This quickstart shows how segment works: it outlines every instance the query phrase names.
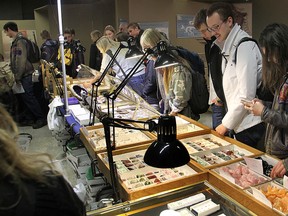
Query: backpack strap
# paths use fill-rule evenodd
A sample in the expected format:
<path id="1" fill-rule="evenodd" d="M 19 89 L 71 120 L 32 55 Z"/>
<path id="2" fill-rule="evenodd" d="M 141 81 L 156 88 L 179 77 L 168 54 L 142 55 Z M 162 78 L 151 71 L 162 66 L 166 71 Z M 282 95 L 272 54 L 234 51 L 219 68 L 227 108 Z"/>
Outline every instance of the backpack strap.
<path id="1" fill-rule="evenodd" d="M 236 48 L 233 62 L 236 64 L 237 60 L 237 56 L 238 48 L 239 47 L 241 43 L 249 41 L 253 41 L 258 47 L 260 51 L 260 49 L 259 45 L 257 41 L 258 40 L 249 37 L 245 37 L 241 39 L 236 46 Z"/>

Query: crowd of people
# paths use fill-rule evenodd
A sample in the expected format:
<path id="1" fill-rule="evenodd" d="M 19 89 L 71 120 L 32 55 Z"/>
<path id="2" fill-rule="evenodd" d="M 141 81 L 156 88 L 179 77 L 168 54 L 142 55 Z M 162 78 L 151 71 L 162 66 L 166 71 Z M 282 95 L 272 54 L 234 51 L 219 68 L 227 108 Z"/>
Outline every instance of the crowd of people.
<path id="1" fill-rule="evenodd" d="M 277 23 L 269 24 L 261 33 L 258 44 L 251 40 L 246 41 L 240 44 L 241 39 L 251 36 L 241 28 L 241 23 L 238 23 L 236 9 L 230 3 L 216 2 L 207 9 L 202 9 L 195 15 L 194 26 L 201 34 L 206 43 L 204 48 L 208 69 L 210 97 L 208 102 L 211 106 L 213 127 L 219 135 L 230 136 L 254 148 L 266 148 L 266 152 L 280 159 L 279 163 L 272 170 L 271 177 L 281 177 L 288 172 L 288 104 L 288 76 L 287 72 L 288 62 L 288 29 L 286 25 Z M 118 32 L 111 25 L 107 25 L 102 32 L 96 29 L 90 33 L 92 42 L 90 50 L 89 66 L 102 73 L 106 68 L 117 49 L 121 48 L 110 69 L 113 74 L 122 81 L 135 65 L 138 59 L 126 59 L 125 55 L 128 49 L 125 44 L 129 36 L 134 38 L 136 46 L 144 52 L 149 48 L 152 52 L 138 69 L 128 83 L 132 89 L 160 112 L 174 116 L 179 113 L 192 118 L 196 115 L 191 110 L 189 102 L 191 98 L 192 84 L 191 68 L 188 61 L 175 50 L 169 49 L 170 53 L 179 64 L 163 68 L 154 69 L 154 65 L 159 55 L 157 51 L 157 44 L 162 41 L 169 47 L 173 47 L 166 35 L 155 29 L 141 29 L 138 23 L 121 23 Z M 26 124 L 32 124 L 35 129 L 46 125 L 46 117 L 33 91 L 32 74 L 34 70 L 32 63 L 28 61 L 26 43 L 21 32 L 18 32 L 17 23 L 9 22 L 2 27 L 7 36 L 13 39 L 10 57 L 12 71 L 15 77 L 15 84 L 23 87 L 24 93 L 20 94 L 19 100 L 27 107 L 23 111 L 25 118 L 20 120 Z M 73 78 L 77 77 L 77 66 L 84 63 L 84 55 L 85 49 L 75 37 L 75 29 L 68 28 L 64 30 L 65 44 L 65 62 L 67 74 Z M 41 48 L 41 58 L 51 62 L 61 62 L 60 55 L 57 56 L 59 43 L 52 39 L 48 31 L 42 30 L 41 35 L 44 42 Z M 23 174 L 14 172 L 1 174 L 8 185 L 16 178 L 24 187 L 32 181 L 45 185 L 45 179 L 49 178 L 50 174 L 34 176 L 23 172 Z M 258 99 L 258 90 L 265 89 L 275 96 L 273 100 L 263 98 Z M 9 126 L 2 124 L 16 134 L 15 125 L 3 108 L 0 108 L 0 115 L 8 116 Z M 15 189 L 15 194 L 24 192 L 21 187 Z M 91 83 L 96 81 L 99 77 L 95 76 Z M 13 202 L 6 205 L 13 206 Z M 53 177 L 57 175 L 53 171 Z"/>

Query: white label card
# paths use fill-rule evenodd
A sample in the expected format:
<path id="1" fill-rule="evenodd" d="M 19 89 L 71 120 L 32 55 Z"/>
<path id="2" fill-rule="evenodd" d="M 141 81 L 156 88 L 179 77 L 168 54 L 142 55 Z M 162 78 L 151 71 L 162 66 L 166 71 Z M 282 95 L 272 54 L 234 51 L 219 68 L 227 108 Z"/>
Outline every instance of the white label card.
<path id="1" fill-rule="evenodd" d="M 250 188 L 252 189 L 254 198 L 256 198 L 256 200 L 258 200 L 271 208 L 272 208 L 272 204 L 271 203 L 262 192 L 257 189 L 253 187 Z"/>
<path id="2" fill-rule="evenodd" d="M 257 159 L 253 158 L 243 157 L 249 169 L 262 175 L 263 175 L 263 166 L 262 161 L 261 159 Z"/>
<path id="3" fill-rule="evenodd" d="M 288 177 L 285 175 L 284 174 L 283 181 L 283 185 L 287 190 L 288 188 Z"/>

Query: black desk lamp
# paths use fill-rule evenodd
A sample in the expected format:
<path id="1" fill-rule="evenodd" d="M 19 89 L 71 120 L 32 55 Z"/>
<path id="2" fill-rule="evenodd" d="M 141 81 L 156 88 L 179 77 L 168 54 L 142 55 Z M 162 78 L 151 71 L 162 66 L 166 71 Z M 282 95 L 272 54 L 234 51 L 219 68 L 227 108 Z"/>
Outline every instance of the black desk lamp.
<path id="1" fill-rule="evenodd" d="M 131 37 L 129 37 L 127 41 L 129 50 L 127 52 L 125 56 L 126 59 L 139 57 L 143 55 L 144 53 L 137 48 L 136 42 L 135 38 Z"/>
<path id="2" fill-rule="evenodd" d="M 171 66 L 178 65 L 179 63 L 179 62 L 167 49 L 167 43 L 165 41 L 161 41 L 157 43 L 157 47 L 158 55 L 157 60 L 155 62 L 155 66 L 154 64 L 155 69 L 158 69 Z"/>
<path id="3" fill-rule="evenodd" d="M 119 197 L 117 189 L 116 177 L 117 177 L 116 168 L 113 160 L 113 156 L 112 152 L 110 127 L 112 126 L 113 128 L 118 127 L 122 128 L 146 131 L 152 131 L 157 130 L 157 141 L 154 141 L 147 150 L 144 157 L 144 162 L 151 166 L 155 167 L 164 168 L 171 168 L 180 166 L 184 165 L 188 163 L 190 159 L 189 153 L 182 143 L 176 139 L 176 121 L 174 116 L 170 116 L 166 115 L 162 116 L 158 119 L 158 125 L 151 120 L 145 121 L 139 121 L 128 119 L 122 119 L 111 117 L 109 114 L 109 106 L 108 107 L 108 114 L 96 109 L 96 105 L 95 108 L 97 117 L 103 125 L 104 129 L 107 152 L 109 166 L 110 172 L 111 183 L 113 190 L 115 202 L 119 202 Z M 112 100 L 112 111 L 114 116 L 114 101 L 118 95 L 128 82 L 129 80 L 147 57 L 149 55 L 153 53 L 153 49 L 147 49 L 143 56 L 139 60 L 115 90 L 111 93 L 106 95 L 108 104 L 109 105 L 109 98 Z M 144 125 L 144 127 L 139 127 L 128 125 L 133 122 L 134 123 L 140 123 Z M 115 131 L 113 135 L 115 137 Z"/>

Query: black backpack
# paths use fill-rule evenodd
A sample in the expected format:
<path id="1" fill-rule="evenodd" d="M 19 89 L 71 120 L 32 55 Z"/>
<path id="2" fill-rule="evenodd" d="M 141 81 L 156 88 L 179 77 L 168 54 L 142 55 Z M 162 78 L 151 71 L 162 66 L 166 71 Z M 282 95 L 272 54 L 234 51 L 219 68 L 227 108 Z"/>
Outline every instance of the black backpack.
<path id="1" fill-rule="evenodd" d="M 177 51 L 179 55 L 180 56 L 186 60 L 187 60 L 192 70 L 188 70 L 191 72 L 192 78 L 192 85 L 191 98 L 189 102 L 189 104 L 191 107 L 193 113 L 196 114 L 201 114 L 207 112 L 209 106 L 208 102 L 209 98 L 209 92 L 207 86 L 207 82 L 205 76 L 204 63 L 203 61 L 198 54 L 194 52 L 190 52 L 190 51 L 181 47 L 177 47 Z"/>
<path id="2" fill-rule="evenodd" d="M 261 100 L 265 101 L 269 101 L 272 102 L 274 98 L 274 95 L 267 89 L 263 87 L 262 82 L 261 82 L 260 86 L 257 88 L 256 93 L 257 97 Z M 235 53 L 233 61 L 235 64 L 236 66 L 237 60 L 237 56 L 238 48 L 241 43 L 249 41 L 253 41 L 258 46 L 259 50 L 261 50 L 257 41 L 257 40 L 254 39 L 249 37 L 243 37 L 238 43 L 236 47 Z"/>
<path id="3" fill-rule="evenodd" d="M 21 37 L 22 40 L 23 38 L 26 42 L 27 46 L 27 58 L 30 63 L 38 63 L 40 60 L 40 52 L 39 48 L 36 43 L 32 41 L 25 37 Z"/>
<path id="4" fill-rule="evenodd" d="M 59 46 L 58 42 L 54 40 L 49 40 L 49 41 L 44 43 L 41 47 L 40 49 L 41 51 L 41 59 L 43 59 L 47 61 L 48 62 L 55 62 L 57 58 Z"/>

